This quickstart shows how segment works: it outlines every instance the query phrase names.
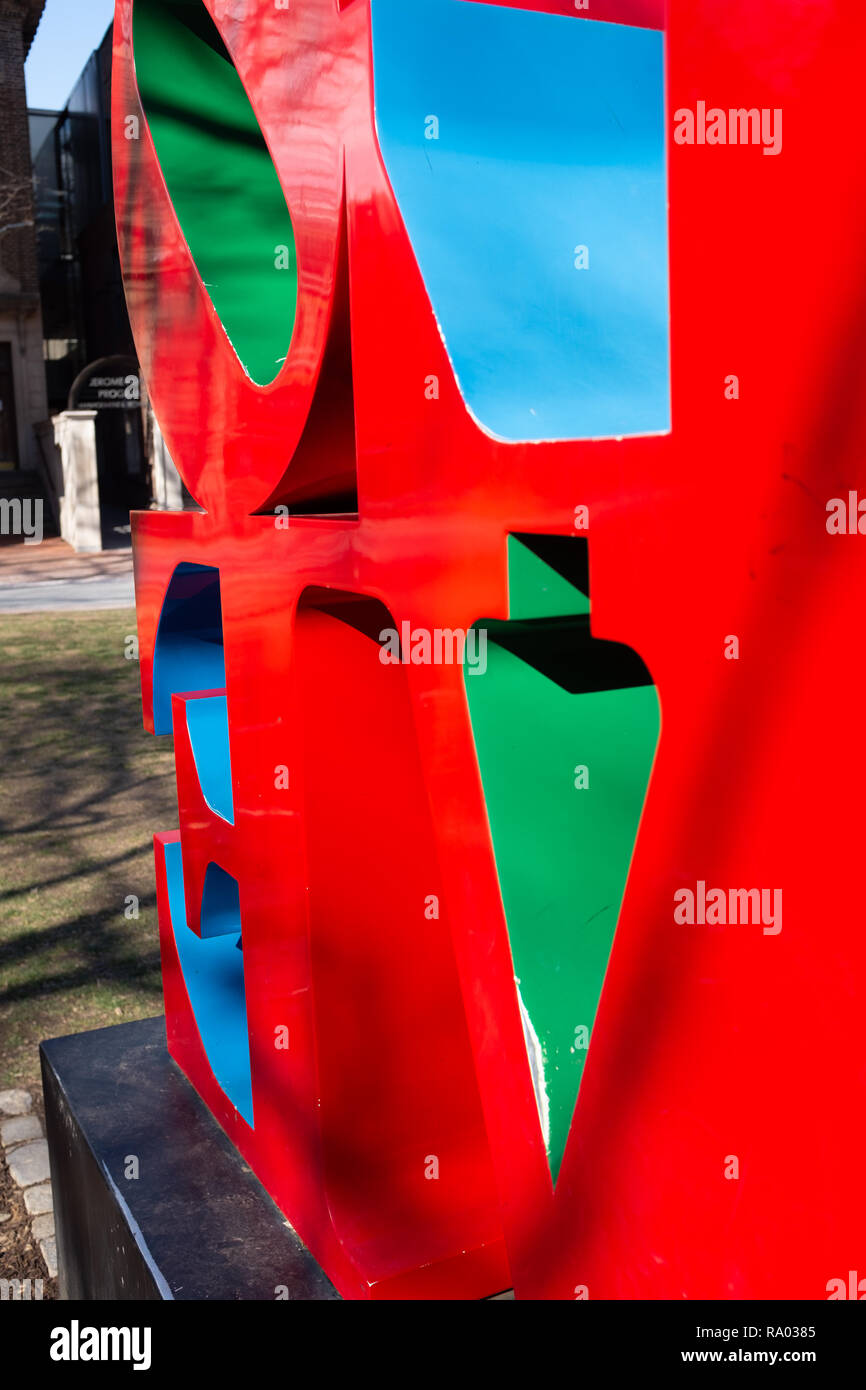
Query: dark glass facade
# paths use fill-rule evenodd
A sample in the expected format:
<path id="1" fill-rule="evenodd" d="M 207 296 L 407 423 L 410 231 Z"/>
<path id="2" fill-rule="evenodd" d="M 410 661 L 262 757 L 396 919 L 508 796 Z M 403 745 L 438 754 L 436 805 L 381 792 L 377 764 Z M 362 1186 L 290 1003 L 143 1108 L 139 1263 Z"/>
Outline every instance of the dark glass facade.
<path id="1" fill-rule="evenodd" d="M 30 112 L 36 188 L 38 263 L 43 316 L 49 409 L 53 413 L 65 409 L 69 390 L 78 372 L 97 359 L 116 354 L 135 355 L 124 298 L 117 248 L 113 204 L 110 130 L 111 27 L 85 67 L 62 113 Z"/>

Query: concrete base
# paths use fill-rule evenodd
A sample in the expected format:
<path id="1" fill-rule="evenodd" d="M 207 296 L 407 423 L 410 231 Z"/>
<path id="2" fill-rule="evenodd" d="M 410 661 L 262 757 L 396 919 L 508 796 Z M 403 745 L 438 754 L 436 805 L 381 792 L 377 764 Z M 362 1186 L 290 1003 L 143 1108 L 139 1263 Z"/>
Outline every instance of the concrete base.
<path id="1" fill-rule="evenodd" d="M 44 1042 L 41 1054 L 55 1214 L 61 1298 L 77 1300 L 334 1300 L 339 1295 L 168 1056 L 162 1017 Z"/>

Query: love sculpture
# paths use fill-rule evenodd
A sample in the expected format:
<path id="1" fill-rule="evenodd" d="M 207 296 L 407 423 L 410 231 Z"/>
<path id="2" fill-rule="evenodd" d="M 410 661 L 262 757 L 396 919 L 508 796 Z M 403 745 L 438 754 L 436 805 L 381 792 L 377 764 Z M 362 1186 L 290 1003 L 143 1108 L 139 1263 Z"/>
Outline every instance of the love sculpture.
<path id="1" fill-rule="evenodd" d="M 792 1074 L 777 1040 L 784 1009 L 808 1002 L 813 1027 L 854 1028 L 843 1007 L 812 998 L 809 975 L 829 960 L 807 936 L 787 948 L 801 913 L 792 800 L 761 822 L 798 736 L 786 723 L 764 747 L 756 732 L 777 713 L 762 663 L 795 616 L 801 573 L 765 563 L 770 541 L 804 528 L 801 491 L 778 483 L 783 445 L 808 469 L 810 421 L 791 407 L 809 359 L 797 303 L 747 252 L 779 224 L 815 149 L 813 136 L 775 161 L 754 150 L 667 149 L 668 107 L 688 104 L 695 79 L 732 100 L 779 106 L 763 51 L 797 44 L 771 6 L 724 27 L 721 0 L 671 0 L 668 87 L 664 0 L 291 0 L 118 0 L 114 45 L 115 192 L 125 285 L 141 364 L 164 436 L 198 510 L 134 516 L 136 587 L 146 727 L 175 737 L 179 826 L 154 841 L 169 1051 L 344 1297 L 477 1298 L 513 1286 L 519 1298 L 813 1296 L 848 1256 L 838 1225 L 854 1172 L 804 1198 L 787 1101 L 807 1086 L 818 1113 L 845 1084 L 845 1068 L 820 1090 L 807 1055 Z M 674 921 L 674 891 L 705 882 L 787 885 L 785 929 L 775 938 L 747 925 L 724 935 Z M 750 207 L 754 227 L 734 275 L 721 255 L 727 232 L 703 225 L 706 205 Z M 775 392 L 776 414 L 724 390 L 731 372 Z M 794 1247 L 790 1224 L 819 1201 L 824 1232 Z M 769 302 L 779 358 L 768 361 L 756 331 Z M 736 748 L 753 758 L 751 800 L 730 762 Z M 751 656 L 730 667 L 723 652 L 732 632 Z M 748 1184 L 725 1180 L 731 1154 L 748 1170 Z M 773 268 L 783 281 L 791 253 L 774 243 Z M 784 573 L 790 586 L 781 616 L 772 598 Z M 750 563 L 769 597 L 755 608 Z M 808 81 L 832 80 L 815 59 Z"/>

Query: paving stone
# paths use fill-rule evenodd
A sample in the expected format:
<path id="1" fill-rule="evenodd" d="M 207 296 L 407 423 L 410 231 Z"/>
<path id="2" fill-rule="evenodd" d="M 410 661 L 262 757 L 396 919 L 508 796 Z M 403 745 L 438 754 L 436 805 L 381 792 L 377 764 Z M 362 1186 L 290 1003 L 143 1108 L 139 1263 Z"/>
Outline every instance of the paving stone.
<path id="1" fill-rule="evenodd" d="M 39 1247 L 45 1261 L 50 1277 L 56 1278 L 58 1273 L 57 1260 L 56 1241 L 53 1236 L 39 1242 Z"/>
<path id="2" fill-rule="evenodd" d="M 28 1092 L 20 1089 L 12 1089 L 0 1092 L 0 1115 L 9 1116 L 18 1116 L 28 1114 L 32 1108 L 32 1098 Z"/>
<path id="3" fill-rule="evenodd" d="M 13 1179 L 20 1187 L 27 1187 L 47 1181 L 50 1177 L 49 1155 L 47 1142 L 43 1139 L 25 1144 L 11 1151 L 7 1157 L 10 1172 Z"/>
<path id="4" fill-rule="evenodd" d="M 38 1216 L 53 1211 L 53 1196 L 50 1182 L 44 1182 L 26 1189 L 24 1196 L 24 1200 L 27 1211 L 32 1216 Z"/>
<path id="5" fill-rule="evenodd" d="M 0 1123 L 0 1142 L 5 1147 L 22 1142 L 42 1138 L 41 1123 L 36 1115 L 19 1115 L 5 1120 Z"/>
<path id="6" fill-rule="evenodd" d="M 46 1213 L 35 1218 L 32 1223 L 32 1231 L 34 1238 L 38 1241 L 42 1241 L 54 1236 L 55 1232 L 53 1213 Z"/>

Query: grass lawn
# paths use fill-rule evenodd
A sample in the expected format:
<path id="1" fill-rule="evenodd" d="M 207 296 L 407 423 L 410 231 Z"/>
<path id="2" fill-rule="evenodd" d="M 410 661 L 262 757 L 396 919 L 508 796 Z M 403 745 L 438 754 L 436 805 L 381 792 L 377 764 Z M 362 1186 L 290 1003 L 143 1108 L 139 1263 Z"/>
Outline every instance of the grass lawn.
<path id="1" fill-rule="evenodd" d="M 124 658 L 125 638 L 136 631 L 134 610 L 0 616 L 0 1086 L 39 1087 L 38 1042 L 43 1039 L 161 1013 L 162 1003 L 151 834 L 177 825 L 172 740 L 146 735 L 142 725 L 138 662 Z M 125 899 L 134 894 L 139 900 L 139 919 L 125 918 Z"/>

